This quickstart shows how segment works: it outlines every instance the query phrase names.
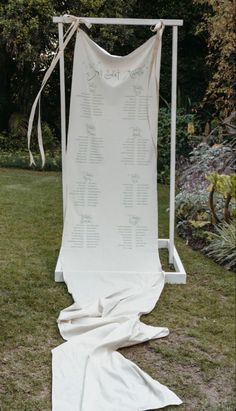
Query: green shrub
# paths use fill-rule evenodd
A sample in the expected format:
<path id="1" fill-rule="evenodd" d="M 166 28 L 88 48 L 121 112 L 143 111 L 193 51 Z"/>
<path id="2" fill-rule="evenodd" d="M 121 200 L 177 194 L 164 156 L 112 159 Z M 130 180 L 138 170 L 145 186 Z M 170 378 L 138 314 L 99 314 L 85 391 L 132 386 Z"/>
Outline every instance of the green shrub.
<path id="1" fill-rule="evenodd" d="M 178 180 L 178 183 L 182 190 L 189 192 L 197 192 L 201 191 L 206 190 L 208 184 L 205 176 L 212 172 L 220 174 L 226 174 L 228 175 L 233 173 L 233 163 L 235 156 L 234 150 L 232 148 L 231 144 L 217 144 L 210 146 L 206 143 L 201 143 L 190 152 L 189 160 L 181 170 L 181 175 Z"/>
<path id="2" fill-rule="evenodd" d="M 0 159 L 0 167 L 12 168 L 33 169 L 38 170 L 42 170 L 41 163 L 41 158 L 39 153 L 34 154 L 34 158 L 36 163 L 36 167 L 30 167 L 29 155 L 28 151 L 15 151 L 13 152 L 5 151 L 1 152 Z M 50 152 L 46 152 L 46 163 L 43 170 L 50 171 L 57 171 L 61 170 L 61 155 L 58 149 L 53 154 L 53 156 Z"/>
<path id="3" fill-rule="evenodd" d="M 58 141 L 54 130 L 45 122 L 43 122 L 42 125 L 42 129 L 43 143 L 46 150 L 52 153 L 57 149 L 60 145 Z M 37 136 L 34 135 L 33 137 L 34 139 L 34 143 L 37 139 Z"/>
<path id="4" fill-rule="evenodd" d="M 215 232 L 207 232 L 210 243 L 207 247 L 203 248 L 207 255 L 215 259 L 219 263 L 225 265 L 227 269 L 236 270 L 236 228 L 233 222 L 230 223 L 224 222 L 215 227 Z"/>
<path id="5" fill-rule="evenodd" d="M 210 217 L 210 211 L 208 207 L 207 200 L 208 202 L 208 197 L 207 193 L 203 192 L 195 193 L 190 193 L 182 191 L 178 194 L 177 194 L 175 203 L 176 205 L 176 215 L 177 221 L 205 221 L 209 223 L 211 222 Z"/>
<path id="6" fill-rule="evenodd" d="M 230 269 L 234 269 L 236 262 L 236 248 L 235 219 L 235 211 L 236 207 L 235 200 L 235 191 L 236 177 L 233 175 L 221 175 L 214 173 L 210 173 L 207 178 L 211 185 L 208 190 L 210 192 L 210 196 L 200 183 L 200 188 L 197 193 L 198 185 L 193 186 L 194 192 L 189 191 L 192 186 L 186 184 L 184 189 L 176 195 L 176 210 L 177 230 L 179 234 L 192 248 L 200 250 L 205 253 L 218 262 Z"/>
<path id="7" fill-rule="evenodd" d="M 27 136 L 28 120 L 24 116 L 19 113 L 13 113 L 9 121 L 9 125 L 10 133 L 4 132 L 4 131 L 0 133 L 0 150 L 4 152 L 8 151 L 14 153 L 18 151 L 25 151 L 27 148 Z M 46 151 L 52 153 L 60 147 L 60 142 L 59 142 L 54 129 L 50 127 L 48 123 L 42 121 L 42 129 L 43 143 Z M 37 127 L 35 126 L 32 131 L 31 144 L 32 150 L 38 151 Z"/>
<path id="8" fill-rule="evenodd" d="M 19 138 L 23 138 L 27 135 L 28 121 L 28 120 L 25 115 L 24 115 L 21 113 L 15 112 L 11 114 L 9 121 L 9 128 L 10 134 L 14 137 Z"/>
<path id="9" fill-rule="evenodd" d="M 2 156 L 2 152 L 8 152 L 13 153 L 17 150 L 25 150 L 27 146 L 27 144 L 26 137 L 23 138 L 14 136 L 4 131 L 0 133 L 0 152 Z"/>
<path id="10" fill-rule="evenodd" d="M 211 223 L 211 216 L 210 211 L 208 207 L 208 196 L 206 192 L 190 193 L 183 191 L 176 196 L 175 206 L 176 204 L 176 218 L 177 226 L 176 224 L 177 231 L 180 236 L 185 239 L 187 243 L 191 245 L 195 249 L 202 249 L 207 243 L 207 236 L 205 233 L 205 228 L 210 229 Z"/>
<path id="11" fill-rule="evenodd" d="M 183 190 L 176 195 L 175 203 L 176 217 L 176 226 L 178 234 L 195 248 L 200 249 L 208 244 L 208 239 L 205 231 L 206 229 L 214 231 L 214 227 L 212 224 L 212 218 L 211 211 L 209 207 L 209 200 L 207 190 L 199 190 L 199 192 L 190 192 Z M 224 209 L 225 201 L 224 197 L 216 191 L 213 199 L 214 209 L 217 215 L 221 215 Z M 235 203 L 231 203 L 229 208 L 231 215 L 234 216 Z M 201 242 L 193 243 L 201 238 Z"/>
<path id="12" fill-rule="evenodd" d="M 224 205 L 221 212 L 225 221 L 229 223 L 235 213 L 236 191 L 236 175 L 230 175 L 211 173 L 206 176 L 206 179 L 210 182 L 210 186 L 208 187 L 209 195 L 209 206 L 211 210 L 212 216 L 212 222 L 215 224 L 221 221 L 215 210 L 214 197 L 215 193 L 220 194 L 224 200 Z"/>
<path id="13" fill-rule="evenodd" d="M 198 133 L 200 127 L 193 114 L 184 114 L 183 110 L 178 110 L 177 114 L 176 125 L 176 157 L 177 165 L 183 161 L 181 160 L 188 158 L 189 154 L 198 141 L 198 138 L 192 132 Z M 170 160 L 170 153 L 171 131 L 171 115 L 170 110 L 164 108 L 160 108 L 158 124 L 158 162 L 157 160 L 158 177 L 159 181 L 164 182 L 169 182 Z M 189 127 L 190 124 L 193 127 Z"/>

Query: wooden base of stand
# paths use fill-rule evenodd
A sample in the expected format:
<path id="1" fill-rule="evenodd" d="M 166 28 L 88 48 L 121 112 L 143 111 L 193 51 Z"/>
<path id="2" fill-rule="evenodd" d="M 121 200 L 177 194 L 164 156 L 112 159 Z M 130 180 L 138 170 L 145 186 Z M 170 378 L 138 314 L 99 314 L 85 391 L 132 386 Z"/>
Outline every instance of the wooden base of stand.
<path id="1" fill-rule="evenodd" d="M 174 246 L 173 263 L 176 271 L 164 272 L 165 276 L 165 281 L 166 283 L 177 284 L 185 284 L 186 282 L 186 273 L 184 267 L 177 251 L 175 247 Z M 59 255 L 57 262 L 55 272 L 55 281 L 58 282 L 62 282 L 64 281 L 63 277 L 62 262 L 62 254 L 61 249 Z M 159 239 L 158 242 L 158 249 L 169 249 L 170 240 L 168 239 Z"/>

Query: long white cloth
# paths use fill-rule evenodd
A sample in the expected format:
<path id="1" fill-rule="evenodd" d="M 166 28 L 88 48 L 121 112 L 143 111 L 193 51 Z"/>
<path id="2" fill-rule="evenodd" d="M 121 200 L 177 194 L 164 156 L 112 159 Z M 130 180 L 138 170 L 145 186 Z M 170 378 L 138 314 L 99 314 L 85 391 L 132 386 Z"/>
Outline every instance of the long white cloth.
<path id="1" fill-rule="evenodd" d="M 157 123 L 162 27 L 153 37 L 129 55 L 122 57 L 110 55 L 90 39 L 83 31 L 79 30 L 76 39 L 73 70 L 66 165 L 67 191 L 66 212 L 63 235 L 62 259 L 64 279 L 75 302 L 72 306 L 62 311 L 58 320 L 61 336 L 68 341 L 53 350 L 53 390 L 52 395 L 53 411 L 129 411 L 155 409 L 171 404 L 180 404 L 181 400 L 170 390 L 153 379 L 115 350 L 119 348 L 168 335 L 168 329 L 144 325 L 139 319 L 142 314 L 150 312 L 154 307 L 164 286 L 164 278 L 158 254 L 156 169 Z"/>

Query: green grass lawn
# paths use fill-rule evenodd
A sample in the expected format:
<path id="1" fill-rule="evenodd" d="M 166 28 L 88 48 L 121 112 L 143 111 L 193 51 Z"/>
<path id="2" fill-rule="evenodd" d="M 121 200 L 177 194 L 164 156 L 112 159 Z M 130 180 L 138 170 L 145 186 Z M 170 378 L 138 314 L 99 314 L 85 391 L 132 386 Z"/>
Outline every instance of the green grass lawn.
<path id="1" fill-rule="evenodd" d="M 64 284 L 54 282 L 54 270 L 60 245 L 62 225 L 61 188 L 61 177 L 59 173 L 51 172 L 35 172 L 10 169 L 0 169 L 0 227 L 1 231 L 0 244 L 0 278 L 1 284 L 0 313 L 0 411 L 49 411 L 51 407 L 51 350 L 62 342 L 55 322 L 61 310 L 73 302 Z M 152 313 L 142 319 L 149 324 L 168 327 L 171 331 L 169 337 L 121 350 L 127 357 L 134 361 L 159 381 L 175 391 L 185 401 L 181 407 L 167 407 L 166 410 L 191 410 L 231 411 L 235 410 L 234 382 L 234 275 L 207 258 L 187 247 L 182 240 L 176 237 L 176 245 L 189 277 L 186 285 L 166 285 L 158 304 Z M 168 188 L 159 187 L 160 211 L 159 215 L 160 237 L 168 236 L 167 216 Z"/>

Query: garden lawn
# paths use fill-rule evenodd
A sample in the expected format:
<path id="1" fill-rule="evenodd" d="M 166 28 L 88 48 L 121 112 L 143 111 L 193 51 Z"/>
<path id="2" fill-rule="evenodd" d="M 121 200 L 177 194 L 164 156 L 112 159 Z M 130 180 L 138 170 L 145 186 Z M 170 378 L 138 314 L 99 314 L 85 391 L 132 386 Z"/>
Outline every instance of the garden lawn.
<path id="1" fill-rule="evenodd" d="M 60 246 L 62 226 L 61 187 L 61 174 L 54 172 L 36 172 L 11 169 L 0 169 L 0 227 L 1 231 L 0 244 L 0 279 L 1 283 L 0 314 L 0 411 L 49 411 L 51 407 L 51 349 L 63 342 L 59 334 L 56 323 L 60 310 L 71 304 L 72 300 L 64 284 L 54 282 L 54 270 Z M 186 285 L 166 285 L 161 297 L 152 313 L 142 318 L 145 322 L 152 325 L 169 327 L 170 333 L 169 337 L 121 350 L 124 354 L 135 362 L 160 382 L 167 385 L 183 399 L 183 405 L 176 407 L 167 407 L 166 410 L 233 411 L 235 408 L 234 393 L 234 275 L 207 258 L 187 247 L 181 239 L 177 238 L 176 245 L 187 272 L 188 276 Z M 168 187 L 159 186 L 159 215 L 160 237 L 168 237 L 167 215 Z"/>

